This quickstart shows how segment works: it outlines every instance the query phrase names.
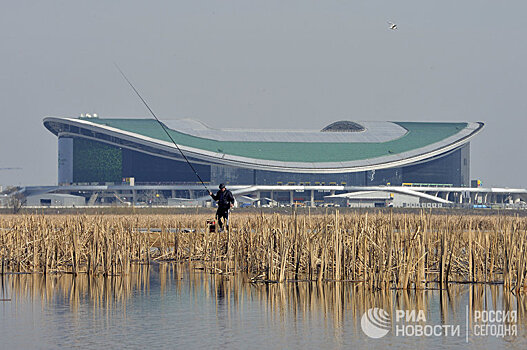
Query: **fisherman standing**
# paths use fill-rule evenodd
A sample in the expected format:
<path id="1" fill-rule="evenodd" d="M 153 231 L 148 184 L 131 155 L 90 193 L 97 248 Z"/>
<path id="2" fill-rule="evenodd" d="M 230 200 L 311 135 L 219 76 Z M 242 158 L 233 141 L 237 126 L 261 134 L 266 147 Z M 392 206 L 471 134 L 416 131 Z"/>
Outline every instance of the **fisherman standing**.
<path id="1" fill-rule="evenodd" d="M 219 190 L 216 195 L 209 191 L 209 195 L 216 201 L 218 202 L 218 208 L 216 214 L 216 218 L 219 224 L 220 230 L 223 230 L 223 224 L 222 219 L 224 220 L 225 224 L 227 230 L 229 230 L 229 223 L 228 221 L 229 211 L 234 205 L 234 198 L 232 194 L 229 190 L 225 188 L 225 186 L 222 182 L 219 186 Z"/>

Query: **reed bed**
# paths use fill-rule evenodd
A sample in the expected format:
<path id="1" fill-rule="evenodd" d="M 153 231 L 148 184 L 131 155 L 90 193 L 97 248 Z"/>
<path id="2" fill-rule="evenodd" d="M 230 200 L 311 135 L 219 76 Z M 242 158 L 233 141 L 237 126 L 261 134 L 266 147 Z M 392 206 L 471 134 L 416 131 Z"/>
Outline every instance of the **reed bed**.
<path id="1" fill-rule="evenodd" d="M 238 213 L 232 215 L 230 232 L 215 233 L 208 230 L 205 223 L 209 215 L 195 215 L 45 216 L 24 215 L 0 217 L 0 273 L 63 273 L 99 275 L 129 275 L 136 264 L 149 264 L 156 261 L 194 261 L 199 268 L 215 274 L 248 273 L 252 282 L 283 282 L 289 280 L 334 281 L 352 281 L 362 284 L 369 289 L 425 289 L 437 284 L 443 289 L 448 283 L 502 283 L 507 290 L 527 291 L 527 219 L 518 217 L 437 215 L 426 212 L 418 214 L 366 214 L 352 213 L 341 215 L 338 211 L 333 214 L 319 215 L 248 214 Z"/>

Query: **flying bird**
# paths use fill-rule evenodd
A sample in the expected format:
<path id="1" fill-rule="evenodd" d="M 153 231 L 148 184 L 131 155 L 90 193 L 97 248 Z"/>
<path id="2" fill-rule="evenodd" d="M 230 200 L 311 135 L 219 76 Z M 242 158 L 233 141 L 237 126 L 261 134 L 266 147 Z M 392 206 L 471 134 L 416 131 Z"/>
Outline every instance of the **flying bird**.
<path id="1" fill-rule="evenodd" d="M 397 24 L 393 23 L 389 21 L 387 22 L 389 25 L 389 29 L 393 30 L 397 30 Z"/>

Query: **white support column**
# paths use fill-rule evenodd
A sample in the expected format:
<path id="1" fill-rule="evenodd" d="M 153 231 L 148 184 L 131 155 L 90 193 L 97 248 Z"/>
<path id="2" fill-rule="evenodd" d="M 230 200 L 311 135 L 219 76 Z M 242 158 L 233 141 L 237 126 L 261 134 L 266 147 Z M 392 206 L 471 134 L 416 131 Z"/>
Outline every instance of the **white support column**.
<path id="1" fill-rule="evenodd" d="M 73 182 L 73 138 L 59 137 L 58 142 L 58 184 L 69 184 Z"/>
<path id="2" fill-rule="evenodd" d="M 294 191 L 290 191 L 290 204 L 293 205 L 294 203 Z"/>
<path id="3" fill-rule="evenodd" d="M 314 190 L 311 190 L 310 199 L 310 205 L 311 207 L 315 207 L 314 196 Z"/>

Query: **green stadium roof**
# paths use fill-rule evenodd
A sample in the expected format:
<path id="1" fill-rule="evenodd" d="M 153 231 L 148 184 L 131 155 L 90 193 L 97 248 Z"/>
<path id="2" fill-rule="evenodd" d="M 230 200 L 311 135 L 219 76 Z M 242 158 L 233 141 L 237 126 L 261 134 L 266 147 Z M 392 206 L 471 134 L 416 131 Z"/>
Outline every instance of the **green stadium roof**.
<path id="1" fill-rule="evenodd" d="M 264 168 L 268 165 L 279 167 L 289 165 L 293 168 L 348 168 L 369 166 L 395 162 L 418 160 L 458 147 L 465 143 L 483 127 L 483 123 L 449 122 L 367 122 L 347 123 L 358 125 L 357 131 L 353 130 L 349 132 L 336 128 L 338 131 L 301 130 L 297 131 L 285 130 L 260 131 L 250 130 L 227 130 L 211 129 L 198 122 L 181 120 L 182 121 L 163 121 L 169 133 L 182 149 L 196 155 L 202 151 L 209 158 L 217 158 L 217 162 L 238 160 L 246 167 L 252 163 Z M 127 136 L 152 143 L 171 144 L 170 139 L 156 120 L 152 119 L 53 118 L 49 117 L 44 120 L 45 126 L 60 137 L 61 129 L 57 125 L 63 123 L 80 126 L 85 126 L 102 133 L 109 132 L 113 135 L 121 133 Z"/>

